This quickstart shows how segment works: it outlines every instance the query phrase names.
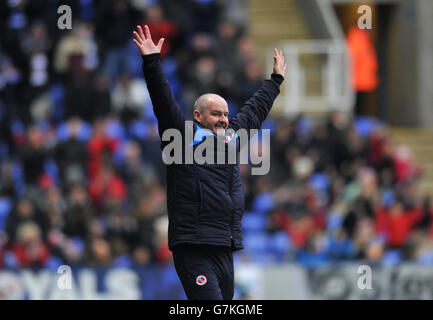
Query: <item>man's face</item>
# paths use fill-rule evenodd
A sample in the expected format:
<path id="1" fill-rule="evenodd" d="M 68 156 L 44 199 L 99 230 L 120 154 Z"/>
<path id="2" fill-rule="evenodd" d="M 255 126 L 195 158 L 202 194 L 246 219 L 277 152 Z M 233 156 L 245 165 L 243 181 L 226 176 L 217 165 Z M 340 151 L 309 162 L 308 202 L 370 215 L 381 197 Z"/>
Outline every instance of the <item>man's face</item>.
<path id="1" fill-rule="evenodd" d="M 229 126 L 228 115 L 228 106 L 225 100 L 220 97 L 216 96 L 207 99 L 207 106 L 203 108 L 202 112 L 195 110 L 194 115 L 195 120 L 203 126 L 218 135 L 225 134 L 225 130 Z"/>

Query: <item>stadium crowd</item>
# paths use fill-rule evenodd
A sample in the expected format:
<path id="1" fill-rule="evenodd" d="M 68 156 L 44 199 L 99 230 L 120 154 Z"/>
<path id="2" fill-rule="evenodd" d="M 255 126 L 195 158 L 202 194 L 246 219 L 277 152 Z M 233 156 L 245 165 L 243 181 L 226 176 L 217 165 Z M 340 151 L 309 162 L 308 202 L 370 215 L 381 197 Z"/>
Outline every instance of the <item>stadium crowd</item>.
<path id="1" fill-rule="evenodd" d="M 172 263 L 167 244 L 167 223 L 164 167 L 162 162 L 156 121 L 141 70 L 141 58 L 132 40 L 132 31 L 137 24 L 149 26 L 154 39 L 165 38 L 162 54 L 163 67 L 176 99 L 186 115 L 191 115 L 194 99 L 204 92 L 215 92 L 225 97 L 233 115 L 260 85 L 264 74 L 247 33 L 244 1 L 214 0 L 155 1 L 115 0 L 78 0 L 74 1 L 14 0 L 0 3 L 0 268 L 57 268 L 59 264 L 99 266 L 127 266 Z M 311 267 L 323 264 L 360 259 L 378 263 L 396 264 L 402 261 L 433 264 L 433 200 L 418 197 L 417 180 L 421 173 L 406 147 L 393 145 L 385 125 L 373 119 L 363 118 L 352 119 L 342 112 L 332 111 L 326 119 L 316 120 L 303 116 L 292 120 L 271 118 L 264 124 L 272 133 L 270 146 L 263 142 L 256 147 L 270 153 L 271 164 L 269 175 L 251 176 L 248 164 L 241 166 L 247 205 L 243 221 L 245 250 L 237 254 L 237 259 L 264 263 L 290 261 Z M 69 3 L 73 14 L 73 30 L 57 29 L 57 7 Z"/>

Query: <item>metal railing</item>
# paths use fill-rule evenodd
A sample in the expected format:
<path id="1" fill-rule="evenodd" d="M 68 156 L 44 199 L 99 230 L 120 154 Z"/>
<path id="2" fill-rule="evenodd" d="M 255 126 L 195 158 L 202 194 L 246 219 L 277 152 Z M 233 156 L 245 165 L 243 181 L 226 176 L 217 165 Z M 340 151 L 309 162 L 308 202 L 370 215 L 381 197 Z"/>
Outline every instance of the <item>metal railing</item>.
<path id="1" fill-rule="evenodd" d="M 326 112 L 332 110 L 340 110 L 346 112 L 352 111 L 354 100 L 354 93 L 350 84 L 350 69 L 347 48 L 344 40 L 334 40 L 317 40 L 291 41 L 278 44 L 276 47 L 282 48 L 287 65 L 286 76 L 286 80 L 280 98 L 280 104 L 285 115 L 292 116 L 302 113 L 317 112 Z M 317 68 L 312 73 L 321 79 L 314 81 L 320 86 L 320 90 L 312 93 L 311 90 L 307 90 L 309 83 L 311 86 L 311 76 L 307 77 L 307 66 L 311 75 L 311 68 Z M 302 64 L 300 60 L 302 55 L 311 55 L 314 61 L 319 63 Z M 270 63 L 273 61 L 271 56 L 266 60 Z M 269 56 L 274 50 L 268 50 Z"/>

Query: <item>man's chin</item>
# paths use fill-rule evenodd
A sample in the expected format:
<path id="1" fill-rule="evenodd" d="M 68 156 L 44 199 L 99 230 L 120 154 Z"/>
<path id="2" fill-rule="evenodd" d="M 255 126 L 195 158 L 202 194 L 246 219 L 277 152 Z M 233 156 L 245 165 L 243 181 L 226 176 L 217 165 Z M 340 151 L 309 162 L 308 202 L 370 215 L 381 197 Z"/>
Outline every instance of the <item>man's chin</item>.
<path id="1" fill-rule="evenodd" d="M 218 136 L 225 136 L 226 130 L 227 129 L 220 127 L 218 127 L 214 129 L 214 133 Z"/>

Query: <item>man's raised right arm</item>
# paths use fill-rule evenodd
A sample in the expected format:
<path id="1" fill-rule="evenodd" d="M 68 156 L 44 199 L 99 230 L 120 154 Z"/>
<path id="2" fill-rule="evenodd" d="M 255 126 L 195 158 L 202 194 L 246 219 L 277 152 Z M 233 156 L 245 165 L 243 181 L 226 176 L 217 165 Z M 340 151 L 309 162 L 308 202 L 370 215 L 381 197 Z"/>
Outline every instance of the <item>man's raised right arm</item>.
<path id="1" fill-rule="evenodd" d="M 175 100 L 168 82 L 162 70 L 160 59 L 160 52 L 165 38 L 160 39 L 157 45 L 153 43 L 148 26 L 145 26 L 145 34 L 140 26 L 137 26 L 138 32 L 134 31 L 135 39 L 132 39 L 140 51 L 143 61 L 142 67 L 147 86 L 152 102 L 155 115 L 158 121 L 159 131 L 161 138 L 164 130 L 172 128 L 181 129 L 184 125 L 184 116 L 177 104 Z"/>

